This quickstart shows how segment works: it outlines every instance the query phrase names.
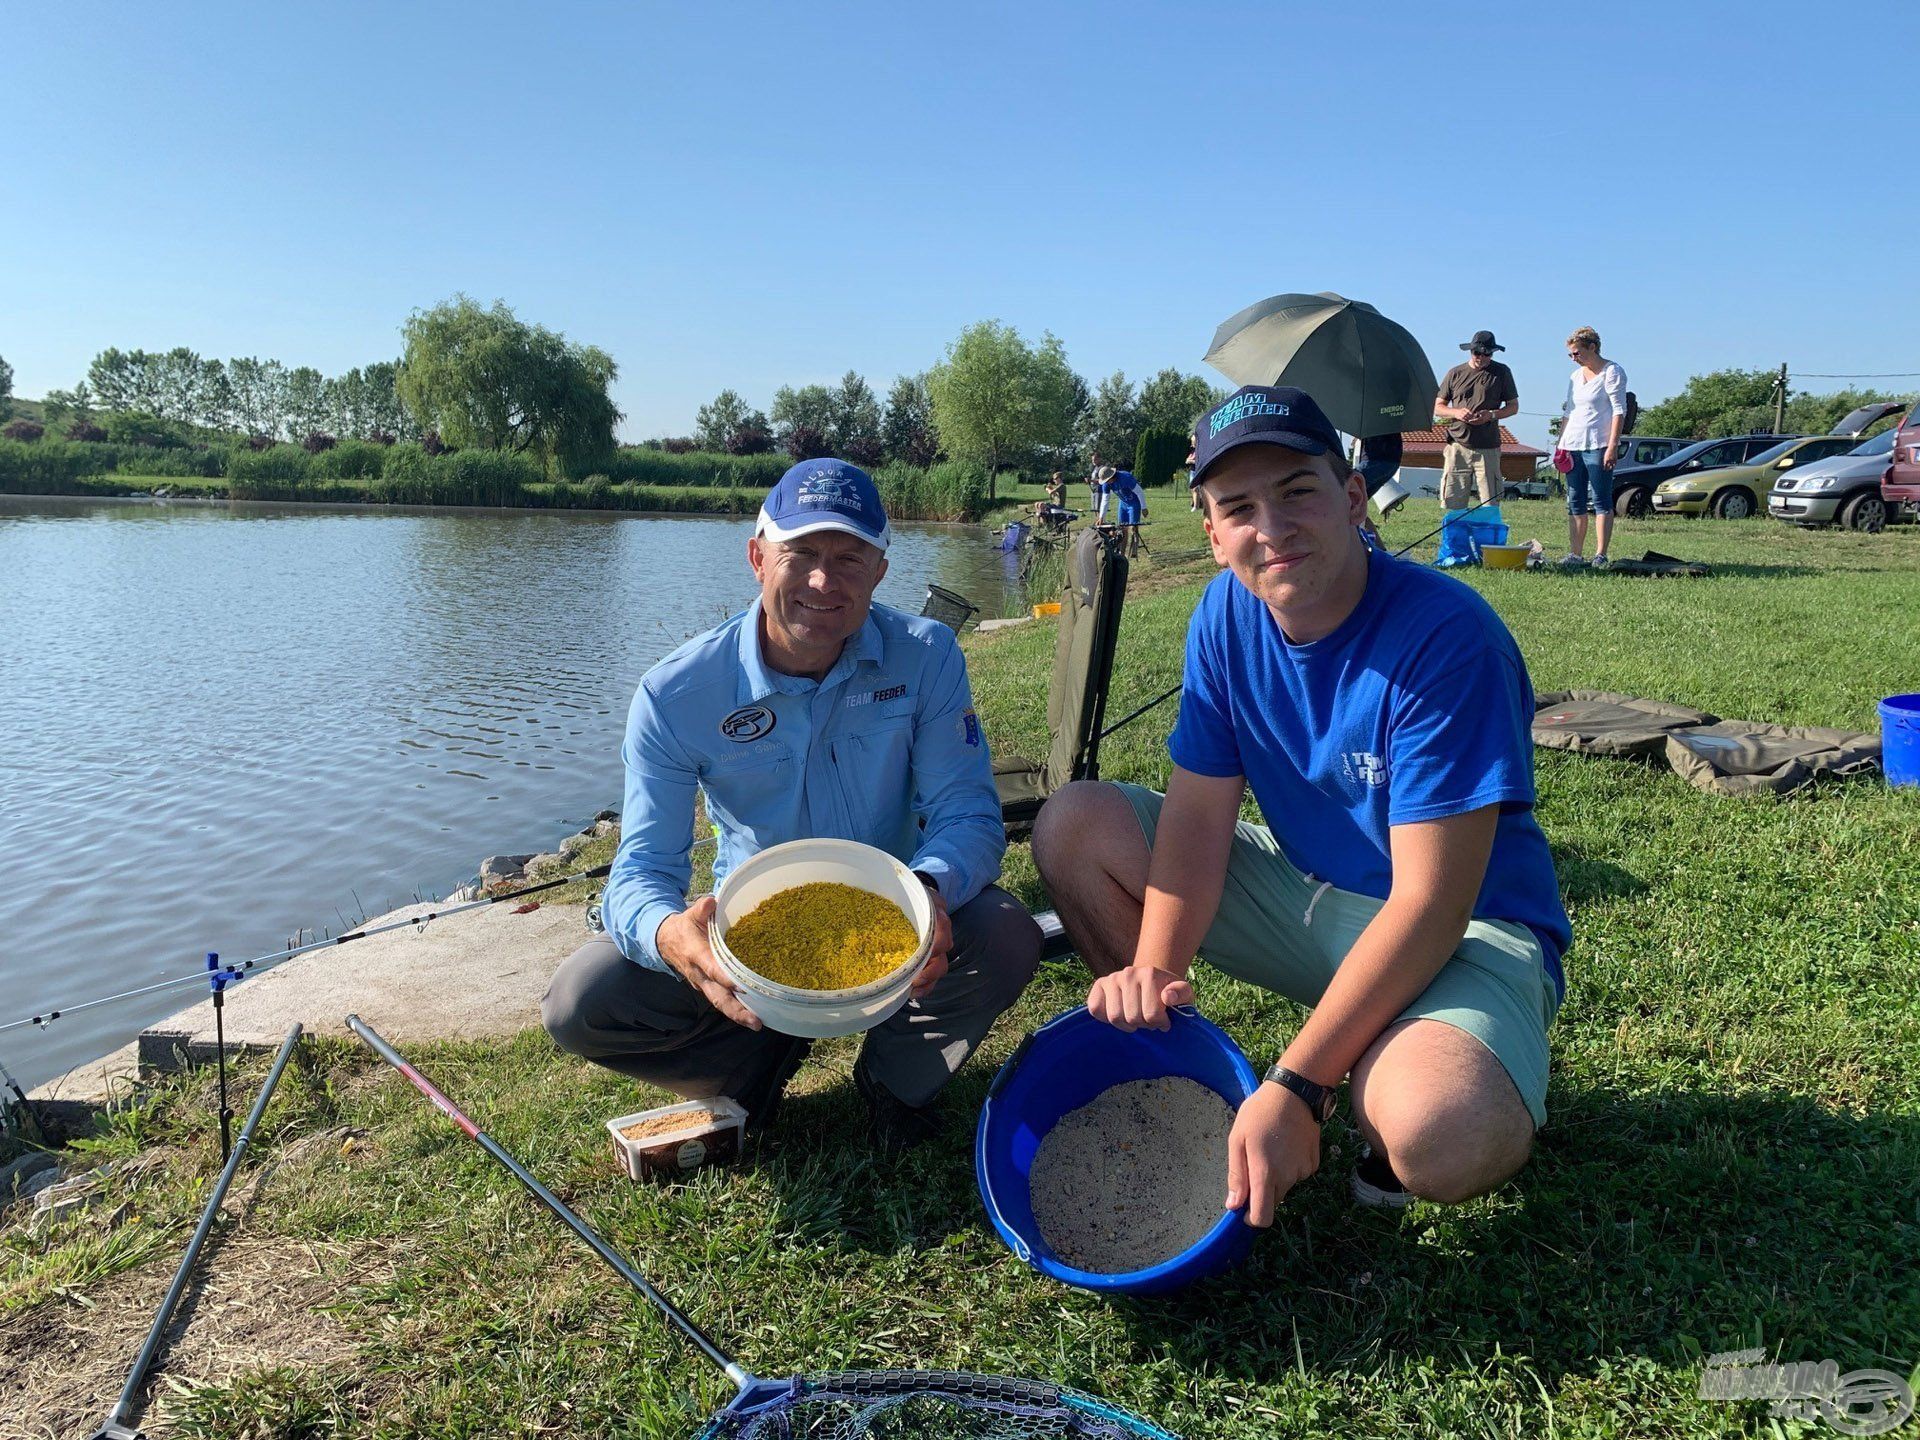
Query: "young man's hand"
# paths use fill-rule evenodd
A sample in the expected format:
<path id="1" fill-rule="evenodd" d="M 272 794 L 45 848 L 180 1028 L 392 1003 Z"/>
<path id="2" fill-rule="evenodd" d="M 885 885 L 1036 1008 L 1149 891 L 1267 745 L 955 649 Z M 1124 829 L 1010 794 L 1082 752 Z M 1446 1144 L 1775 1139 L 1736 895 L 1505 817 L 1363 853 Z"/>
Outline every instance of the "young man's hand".
<path id="1" fill-rule="evenodd" d="M 1165 1031 L 1171 1027 L 1166 1013 L 1171 1007 L 1192 1004 L 1193 988 L 1184 977 L 1152 966 L 1132 965 L 1096 979 L 1088 994 L 1087 1007 L 1094 1017 L 1127 1032 L 1148 1028 Z"/>
<path id="2" fill-rule="evenodd" d="M 1321 1126 L 1303 1101 L 1282 1086 L 1267 1081 L 1241 1105 L 1230 1133 L 1226 1209 L 1245 1209 L 1246 1223 L 1263 1228 L 1272 1224 L 1276 1208 L 1294 1186 L 1317 1171 L 1320 1164 Z"/>
<path id="3" fill-rule="evenodd" d="M 762 1029 L 762 1022 L 740 1002 L 734 987 L 712 952 L 707 933 L 717 907 L 713 895 L 697 899 L 691 906 L 662 922 L 656 934 L 656 946 L 670 967 L 729 1019 L 752 1030 Z"/>

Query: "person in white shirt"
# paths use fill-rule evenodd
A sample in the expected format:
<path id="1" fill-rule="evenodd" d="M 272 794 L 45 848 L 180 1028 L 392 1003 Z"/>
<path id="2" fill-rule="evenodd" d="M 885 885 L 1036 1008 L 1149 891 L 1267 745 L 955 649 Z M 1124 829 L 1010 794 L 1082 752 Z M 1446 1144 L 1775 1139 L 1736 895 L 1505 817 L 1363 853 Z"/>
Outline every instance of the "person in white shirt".
<path id="1" fill-rule="evenodd" d="M 1627 411 L 1626 376 L 1621 366 L 1601 356 L 1599 335 L 1593 328 L 1582 326 L 1567 339 L 1567 355 L 1577 363 L 1569 382 L 1558 445 L 1572 456 L 1572 468 L 1566 473 L 1570 544 L 1562 565 L 1582 565 L 1589 513 L 1595 517 L 1596 547 L 1593 565 L 1606 568 L 1612 526 L 1613 474 Z"/>

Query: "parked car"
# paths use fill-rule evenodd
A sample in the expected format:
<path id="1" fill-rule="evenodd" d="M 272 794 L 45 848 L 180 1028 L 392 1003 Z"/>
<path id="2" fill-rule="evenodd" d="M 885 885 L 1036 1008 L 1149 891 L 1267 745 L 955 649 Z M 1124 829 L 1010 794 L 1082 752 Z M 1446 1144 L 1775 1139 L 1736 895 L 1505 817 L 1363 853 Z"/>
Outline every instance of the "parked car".
<path id="1" fill-rule="evenodd" d="M 1851 451 L 1865 430 L 1901 407 L 1898 403 L 1877 402 L 1851 411 L 1827 435 L 1789 439 L 1752 457 L 1747 462 L 1702 474 L 1686 474 L 1660 483 L 1654 490 L 1653 503 L 1656 513 L 1711 514 L 1717 518 L 1742 519 L 1758 512 L 1783 471 L 1803 467 Z"/>
<path id="2" fill-rule="evenodd" d="M 1897 429 L 1888 467 L 1881 481 L 1881 495 L 1890 507 L 1896 507 L 1909 518 L 1920 519 L 1920 402 L 1916 404 Z"/>
<path id="3" fill-rule="evenodd" d="M 1791 438 L 1763 451 L 1745 463 L 1663 481 L 1654 488 L 1652 503 L 1655 513 L 1697 516 L 1709 514 L 1722 519 L 1744 519 L 1760 511 L 1780 472 L 1846 453 L 1856 443 L 1851 436 L 1827 436 Z"/>
<path id="4" fill-rule="evenodd" d="M 1632 466 L 1656 464 L 1692 443 L 1684 438 L 1628 435 L 1621 439 L 1616 470 Z"/>
<path id="5" fill-rule="evenodd" d="M 1743 435 L 1713 438 L 1686 445 L 1652 464 L 1617 467 L 1614 476 L 1614 512 L 1620 516 L 1644 516 L 1650 512 L 1652 494 L 1658 484 L 1676 476 L 1741 463 L 1791 437 L 1777 434 L 1750 433 Z"/>
<path id="6" fill-rule="evenodd" d="M 1897 431 L 1887 430 L 1860 443 L 1844 454 L 1789 471 L 1776 479 L 1767 507 L 1770 514 L 1781 520 L 1806 527 L 1838 523 L 1856 531 L 1879 532 L 1890 520 L 1889 506 L 1881 494 L 1881 479 L 1885 475 Z"/>

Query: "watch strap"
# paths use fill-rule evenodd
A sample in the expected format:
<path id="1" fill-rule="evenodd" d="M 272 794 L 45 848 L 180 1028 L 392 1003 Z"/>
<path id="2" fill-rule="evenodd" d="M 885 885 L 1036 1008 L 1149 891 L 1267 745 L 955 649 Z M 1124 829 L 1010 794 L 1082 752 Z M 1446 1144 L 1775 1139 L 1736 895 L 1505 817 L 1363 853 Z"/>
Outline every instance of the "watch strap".
<path id="1" fill-rule="evenodd" d="M 1267 1082 L 1275 1083 L 1288 1090 L 1301 1100 L 1320 1123 L 1325 1123 L 1332 1115 L 1335 1103 L 1334 1088 L 1321 1085 L 1276 1062 L 1264 1077 Z"/>

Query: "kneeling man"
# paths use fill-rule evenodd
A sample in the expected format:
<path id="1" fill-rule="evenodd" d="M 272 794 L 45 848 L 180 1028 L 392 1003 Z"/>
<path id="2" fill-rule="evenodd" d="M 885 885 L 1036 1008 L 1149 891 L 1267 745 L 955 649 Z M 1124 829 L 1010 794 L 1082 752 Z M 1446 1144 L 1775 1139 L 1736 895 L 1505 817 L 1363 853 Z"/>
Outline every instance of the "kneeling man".
<path id="1" fill-rule="evenodd" d="M 1531 686 L 1516 644 L 1492 609 L 1462 582 L 1368 547 L 1361 534 L 1366 491 L 1340 455 L 1339 437 L 1315 402 L 1299 389 L 1244 387 L 1201 419 L 1193 472 L 1214 557 L 1227 570 L 1207 587 L 1189 626 L 1180 714 L 1168 744 L 1174 766 L 1165 796 L 1135 786 L 1080 782 L 1056 792 L 1036 821 L 1034 855 L 1067 929 L 1096 976 L 1087 1002 L 1095 1015 L 1125 1029 L 1167 1025 L 1166 1008 L 1192 1001 L 1187 974 L 1196 951 L 1224 972 L 1292 999 L 1313 1012 L 1235 1119 L 1226 1202 L 1263 1226 L 1291 1188 L 1319 1168 L 1321 1132 L 1343 1079 L 1369 1152 L 1351 1181 L 1355 1199 L 1372 1204 L 1466 1200 L 1518 1171 L 1545 1116 L 1549 1027 L 1564 991 L 1559 960 L 1571 938 L 1546 841 L 1532 814 Z M 1237 819 L 1249 784 L 1271 829 Z"/>
<path id="2" fill-rule="evenodd" d="M 837 837 L 869 843 L 908 863 L 931 892 L 937 922 L 931 957 L 906 1006 L 868 1034 L 854 1072 L 880 1146 L 895 1153 L 935 1132 L 927 1107 L 1033 975 L 1042 946 L 1038 925 L 995 881 L 1006 845 L 991 767 L 956 638 L 944 625 L 870 603 L 887 566 L 888 523 L 874 482 L 852 465 L 824 458 L 793 466 L 769 495 L 746 551 L 761 593 L 749 610 L 679 648 L 645 674 L 632 703 L 623 750 L 626 774 L 622 838 L 602 904 L 607 933 L 563 962 L 543 1002 L 544 1025 L 562 1049 L 694 1099 L 731 1094 L 763 1128 L 811 1042 L 765 1030 L 739 999 L 707 942 L 712 896 L 686 904 L 697 790 L 718 835 L 714 883 L 758 850 L 798 838 Z"/>

